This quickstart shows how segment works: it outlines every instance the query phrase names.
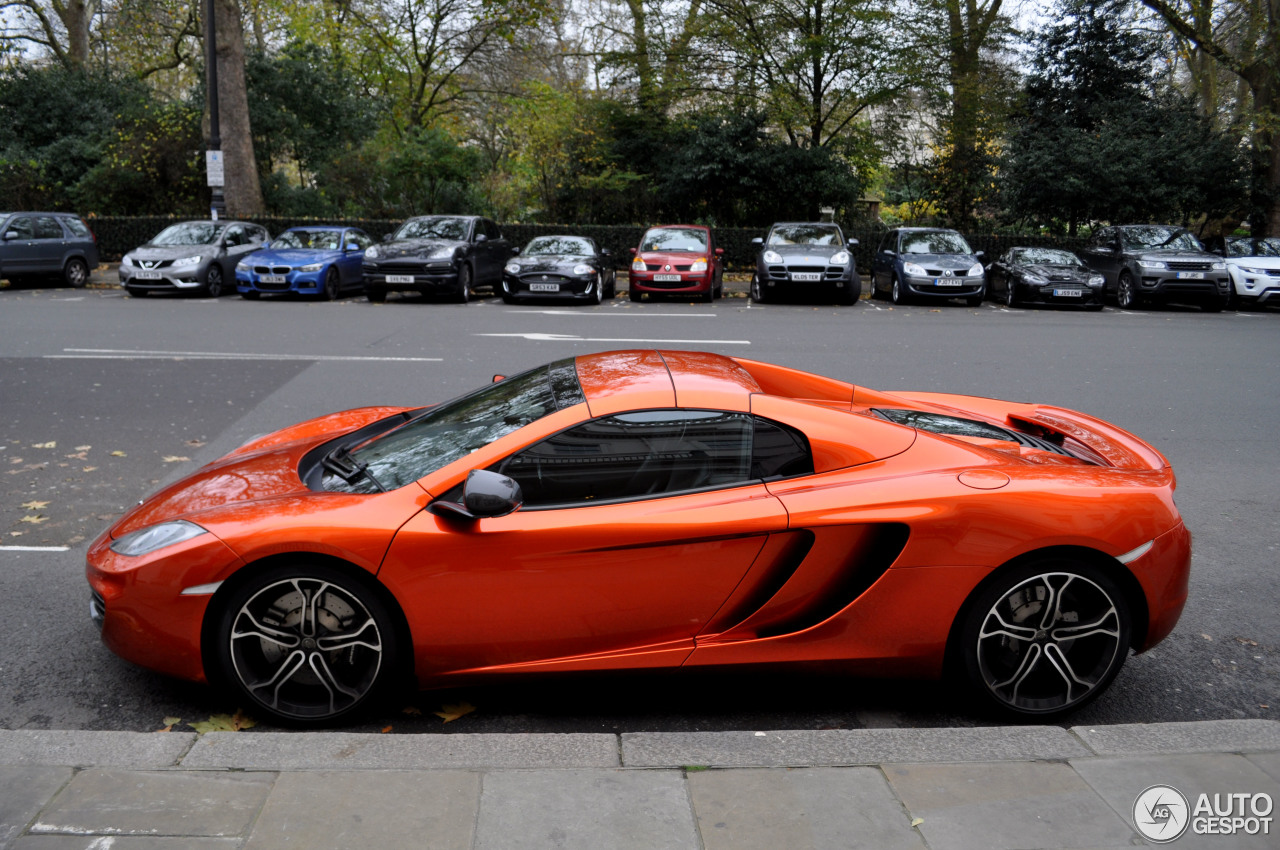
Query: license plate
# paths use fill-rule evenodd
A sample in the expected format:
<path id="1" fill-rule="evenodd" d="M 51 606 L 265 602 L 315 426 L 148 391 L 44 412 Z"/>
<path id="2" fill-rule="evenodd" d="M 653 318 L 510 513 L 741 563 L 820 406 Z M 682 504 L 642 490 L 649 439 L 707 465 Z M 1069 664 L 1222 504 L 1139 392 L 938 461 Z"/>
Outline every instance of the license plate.
<path id="1" fill-rule="evenodd" d="M 1185 271 L 1183 272 L 1178 272 L 1176 276 L 1179 279 L 1198 279 L 1196 280 L 1204 279 L 1204 272 L 1195 272 Z"/>
<path id="2" fill-rule="evenodd" d="M 162 272 L 151 270 L 142 270 L 137 272 L 135 276 L 139 279 L 146 280 L 158 280 L 162 279 Z"/>
<path id="3" fill-rule="evenodd" d="M 822 273 L 800 272 L 791 273 L 792 280 L 799 282 L 817 282 L 822 280 Z"/>
<path id="4" fill-rule="evenodd" d="M 934 285 L 939 286 L 949 286 L 959 287 L 964 282 L 956 278 L 948 277 L 934 279 Z"/>
<path id="5" fill-rule="evenodd" d="M 1084 291 L 1078 289 L 1054 289 L 1052 294 L 1056 297 L 1081 297 Z"/>
<path id="6" fill-rule="evenodd" d="M 653 279 L 656 281 L 669 282 L 679 282 L 683 278 L 678 274 L 655 274 Z"/>
<path id="7" fill-rule="evenodd" d="M 260 282 L 265 283 L 281 284 L 286 282 L 286 277 L 282 275 L 261 275 L 259 278 Z"/>
<path id="8" fill-rule="evenodd" d="M 414 283 L 414 276 L 410 275 L 386 275 L 386 283 L 410 284 Z"/>
<path id="9" fill-rule="evenodd" d="M 531 283 L 529 287 L 532 292 L 560 292 L 560 284 L 556 283 Z"/>

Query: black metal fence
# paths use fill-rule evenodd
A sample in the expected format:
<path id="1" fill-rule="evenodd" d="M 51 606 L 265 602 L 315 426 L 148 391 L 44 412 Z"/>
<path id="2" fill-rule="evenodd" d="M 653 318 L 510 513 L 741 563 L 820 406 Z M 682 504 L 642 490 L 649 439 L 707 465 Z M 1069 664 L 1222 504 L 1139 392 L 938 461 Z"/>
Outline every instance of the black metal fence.
<path id="1" fill-rule="evenodd" d="M 645 227 L 630 225 L 580 225 L 508 224 L 501 227 L 513 244 L 522 246 L 535 236 L 565 233 L 589 237 L 612 251 L 618 268 L 625 268 L 629 262 L 631 249 L 638 245 Z M 165 227 L 185 219 L 177 217 L 145 216 L 135 217 L 94 217 L 88 220 L 97 238 L 103 260 L 118 260 L 127 252 L 149 240 Z M 1084 239 L 1027 234 L 964 233 L 973 250 L 985 251 L 989 262 L 1014 245 L 1052 247 L 1074 250 L 1083 246 Z M 266 227 L 273 236 L 293 226 L 316 225 L 344 225 L 360 227 L 376 240 L 394 231 L 401 221 L 389 219 L 313 219 L 278 217 L 256 217 L 248 220 Z M 766 228 L 718 228 L 714 228 L 717 244 L 724 249 L 727 266 L 732 270 L 747 270 L 754 261 L 756 251 L 750 240 L 765 235 Z M 871 258 L 888 226 L 858 224 L 844 227 L 846 237 L 859 239 L 855 254 L 859 269 L 869 270 Z"/>

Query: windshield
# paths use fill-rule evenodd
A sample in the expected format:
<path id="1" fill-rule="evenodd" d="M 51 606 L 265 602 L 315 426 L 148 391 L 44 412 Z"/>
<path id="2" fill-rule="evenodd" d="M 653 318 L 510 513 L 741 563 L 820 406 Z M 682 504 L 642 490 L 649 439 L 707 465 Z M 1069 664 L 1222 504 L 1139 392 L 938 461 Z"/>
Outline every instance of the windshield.
<path id="1" fill-rule="evenodd" d="M 356 464 L 367 464 L 368 471 L 378 483 L 389 490 L 405 486 L 494 441 L 556 411 L 584 401 L 573 358 L 568 358 L 545 365 L 489 385 L 452 401 L 432 408 L 396 429 L 362 444 L 350 453 Z M 335 475 L 325 474 L 324 489 L 374 493 L 377 488 L 367 477 L 348 482 Z"/>
<path id="2" fill-rule="evenodd" d="M 901 252 L 907 254 L 972 254 L 971 250 L 968 244 L 961 235 L 953 231 L 926 231 L 905 233 L 902 237 L 902 247 Z"/>
<path id="3" fill-rule="evenodd" d="M 341 231 L 334 229 L 293 229 L 284 232 L 272 242 L 272 248 L 292 248 L 326 250 L 338 250 L 341 245 Z"/>
<path id="4" fill-rule="evenodd" d="M 188 222 L 170 226 L 164 230 L 152 240 L 151 244 L 158 246 L 187 246 L 212 244 L 217 242 L 225 228 L 225 225 L 211 222 Z"/>
<path id="5" fill-rule="evenodd" d="M 707 250 L 707 231 L 693 228 L 670 227 L 666 228 L 656 228 L 648 231 L 641 242 L 640 251 L 644 252 L 655 251 L 675 251 L 702 252 Z"/>
<path id="6" fill-rule="evenodd" d="M 1167 226 L 1152 225 L 1139 227 L 1128 227 L 1121 231 L 1121 238 L 1127 247 L 1139 247 L 1189 251 L 1202 251 L 1200 243 L 1190 232 L 1184 229 Z"/>
<path id="7" fill-rule="evenodd" d="M 1252 240 L 1247 238 L 1236 238 L 1228 241 L 1228 252 L 1230 257 L 1280 257 L 1280 238 L 1272 238 Z"/>
<path id="8" fill-rule="evenodd" d="M 813 224 L 794 224 L 774 227 L 769 234 L 767 245 L 816 245 L 829 246 L 842 244 L 841 232 L 835 225 Z"/>
<path id="9" fill-rule="evenodd" d="M 1037 264 L 1075 266 L 1080 266 L 1084 265 L 1074 254 L 1068 251 L 1044 248 L 1026 248 L 1014 252 L 1013 258 L 1015 262 L 1033 265 Z"/>
<path id="10" fill-rule="evenodd" d="M 523 252 L 524 256 L 577 255 L 590 255 L 595 253 L 591 243 L 584 238 L 565 236 L 549 236 L 537 238 L 531 241 Z"/>
<path id="11" fill-rule="evenodd" d="M 408 220 L 396 233 L 394 239 L 418 239 L 433 238 L 457 241 L 465 241 L 469 235 L 471 220 L 464 218 L 442 217 L 430 217 Z"/>

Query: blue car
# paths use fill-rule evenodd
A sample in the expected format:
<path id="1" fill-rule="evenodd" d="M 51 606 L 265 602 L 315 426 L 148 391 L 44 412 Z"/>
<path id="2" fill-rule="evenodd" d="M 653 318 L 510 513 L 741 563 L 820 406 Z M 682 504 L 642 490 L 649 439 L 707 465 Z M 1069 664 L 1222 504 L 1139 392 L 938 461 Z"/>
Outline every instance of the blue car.
<path id="1" fill-rule="evenodd" d="M 256 299 L 263 293 L 294 292 L 319 296 L 326 300 L 336 299 L 346 290 L 359 291 L 363 289 L 362 267 L 365 251 L 374 241 L 358 228 L 331 226 L 293 227 L 284 232 L 264 249 L 255 253 L 238 263 L 235 270 L 237 290 L 244 299 Z"/>

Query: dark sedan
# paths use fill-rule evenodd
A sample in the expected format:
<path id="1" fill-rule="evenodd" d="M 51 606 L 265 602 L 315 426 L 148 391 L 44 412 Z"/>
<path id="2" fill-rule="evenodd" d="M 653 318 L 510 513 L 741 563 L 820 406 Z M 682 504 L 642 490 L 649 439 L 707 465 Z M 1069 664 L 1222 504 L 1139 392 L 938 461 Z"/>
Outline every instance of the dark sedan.
<path id="1" fill-rule="evenodd" d="M 511 245 L 503 236 L 497 224 L 489 219 L 476 216 L 425 216 L 409 219 L 382 245 L 371 246 L 364 253 L 363 276 L 366 295 L 371 302 L 385 302 L 388 291 L 395 290 L 452 296 L 453 300 L 464 303 L 470 299 L 473 286 L 491 287 L 495 292 L 501 287 L 503 269 L 512 253 Z"/>
<path id="2" fill-rule="evenodd" d="M 972 250 L 962 235 L 953 230 L 930 228 L 900 228 L 887 232 L 872 260 L 872 295 L 878 297 L 884 290 L 895 304 L 902 304 L 918 298 L 935 300 L 963 297 L 969 306 L 980 306 L 985 296 L 985 270 L 981 262 L 984 252 Z"/>
<path id="3" fill-rule="evenodd" d="M 1104 278 L 1088 269 L 1074 253 L 1064 250 L 1039 247 L 1013 247 L 987 269 L 988 295 L 1010 307 L 1034 304 L 1079 306 L 1089 310 L 1100 310 L 1104 306 L 1103 297 Z"/>
<path id="4" fill-rule="evenodd" d="M 759 248 L 750 286 L 750 297 L 757 302 L 764 302 L 785 291 L 834 296 L 839 304 L 851 305 L 857 301 L 861 292 L 861 283 L 851 251 L 859 243 L 855 238 L 845 239 L 839 226 L 832 223 L 784 222 L 774 224 L 766 237 L 751 240 Z"/>
<path id="5" fill-rule="evenodd" d="M 1184 228 L 1170 225 L 1127 225 L 1099 228 L 1080 254 L 1088 267 L 1106 278 L 1104 289 L 1115 293 L 1118 305 L 1125 309 L 1136 309 L 1148 302 L 1180 301 L 1198 304 L 1205 312 L 1220 312 L 1228 302 L 1230 294 L 1230 280 L 1224 259 L 1205 251 L 1197 238 Z"/>
<path id="6" fill-rule="evenodd" d="M 558 298 L 569 297 L 589 303 L 598 303 L 615 295 L 615 275 L 611 252 L 601 248 L 590 238 L 565 235 L 549 235 L 535 238 L 505 266 L 501 293 L 505 303 L 512 303 L 524 299 Z"/>

